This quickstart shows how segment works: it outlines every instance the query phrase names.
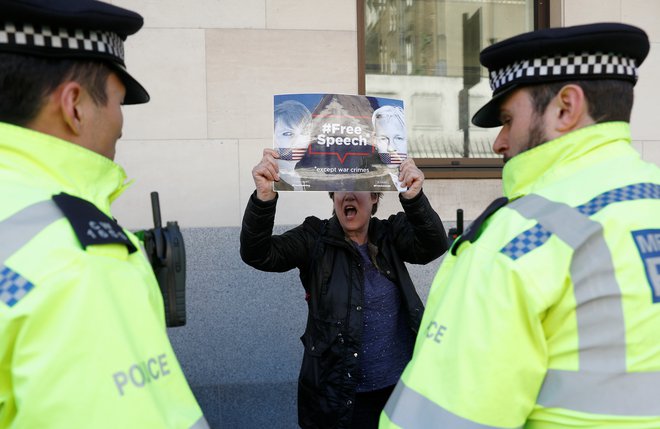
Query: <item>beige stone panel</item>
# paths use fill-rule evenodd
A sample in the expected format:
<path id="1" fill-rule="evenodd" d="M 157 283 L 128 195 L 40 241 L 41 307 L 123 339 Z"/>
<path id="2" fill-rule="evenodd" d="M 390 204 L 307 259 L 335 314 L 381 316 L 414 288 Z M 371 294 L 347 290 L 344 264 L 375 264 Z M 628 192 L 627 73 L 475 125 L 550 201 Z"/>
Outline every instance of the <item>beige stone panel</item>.
<path id="1" fill-rule="evenodd" d="M 444 221 L 456 221 L 456 209 L 463 209 L 464 221 L 471 221 L 480 215 L 491 202 L 497 198 L 502 196 L 501 180 L 497 179 L 449 180 L 448 179 L 426 180 L 424 188 L 432 205 Z"/>
<path id="2" fill-rule="evenodd" d="M 239 198 L 241 210 L 244 209 L 250 196 L 255 189 L 255 185 L 252 176 L 252 170 L 260 161 L 262 157 L 263 149 L 272 147 L 272 139 L 241 139 L 238 146 L 239 160 Z"/>
<path id="3" fill-rule="evenodd" d="M 563 0 L 549 0 L 550 8 L 550 27 L 559 27 L 563 25 L 562 12 L 563 4 Z"/>
<path id="4" fill-rule="evenodd" d="M 327 192 L 279 192 L 279 198 L 275 221 L 275 225 L 298 225 L 308 216 L 316 216 L 323 219 L 330 217 L 332 212 L 332 203 L 328 196 Z M 268 139 L 256 139 L 252 140 L 243 140 L 239 141 L 240 197 L 241 216 L 249 198 L 255 188 L 251 173 L 253 168 L 262 158 L 263 149 L 272 146 L 272 141 Z M 386 192 L 376 215 L 382 218 L 402 210 L 398 198 L 398 192 Z"/>
<path id="5" fill-rule="evenodd" d="M 647 33 L 652 43 L 660 43 L 660 2 L 657 0 L 621 0 L 622 14 L 622 21 L 626 23 L 635 25 L 644 29 Z"/>
<path id="6" fill-rule="evenodd" d="M 497 180 L 435 180 L 426 180 L 424 191 L 433 207 L 438 213 L 443 221 L 456 222 L 456 211 L 459 207 L 464 210 L 464 221 L 468 222 L 475 219 L 493 200 L 501 196 L 501 182 Z M 306 216 L 313 215 L 323 218 L 327 218 L 331 215 L 332 204 L 325 192 L 281 192 L 276 219 L 276 224 L 298 224 L 303 221 Z M 402 211 L 398 192 L 385 192 L 376 216 L 380 218 L 386 218 L 392 214 Z"/>
<path id="7" fill-rule="evenodd" d="M 139 12 L 144 18 L 145 28 L 263 28 L 265 24 L 265 5 L 264 0 L 187 0 L 183 2 L 179 0 L 114 0 L 110 3 Z"/>
<path id="8" fill-rule="evenodd" d="M 275 225 L 297 225 L 303 222 L 305 217 L 314 215 L 320 218 L 328 218 L 332 211 L 332 204 L 326 192 L 279 192 L 279 197 L 275 220 Z M 272 139 L 255 139 L 253 140 L 243 140 L 239 141 L 240 197 L 240 214 L 241 218 L 249 198 L 255 189 L 255 185 L 252 176 L 252 168 L 260 162 L 264 148 L 272 147 Z"/>
<path id="9" fill-rule="evenodd" d="M 284 93 L 355 93 L 357 89 L 357 70 L 356 33 L 337 31 L 266 30 L 208 30 L 206 38 L 209 136 L 214 138 L 238 136 L 244 138 L 272 138 L 273 95 Z"/>
<path id="10" fill-rule="evenodd" d="M 446 180 L 430 179 L 425 181 L 424 190 L 432 205 L 438 212 L 443 221 L 456 221 L 456 209 L 463 208 L 465 220 L 473 220 L 485 209 L 490 202 L 501 195 L 501 180 Z M 332 210 L 332 204 L 326 192 L 280 192 L 275 222 L 276 225 L 298 225 L 308 216 L 313 215 L 323 219 L 330 217 Z M 240 204 L 241 216 L 249 198 L 255 188 L 251 173 L 253 167 L 261 160 L 263 149 L 271 144 L 270 139 L 256 139 L 239 141 L 240 177 Z M 397 192 L 385 192 L 377 213 L 378 217 L 385 218 L 402 210 Z"/>
<path id="11" fill-rule="evenodd" d="M 113 211 L 120 223 L 128 228 L 151 227 L 153 223 L 150 202 L 150 192 L 158 190 L 163 222 L 176 220 L 181 227 L 214 227 L 239 225 L 238 173 L 238 142 L 234 140 L 197 140 L 145 141 L 123 140 L 119 145 L 116 161 L 124 167 L 129 177 L 135 181 L 113 205 Z"/>
<path id="12" fill-rule="evenodd" d="M 632 147 L 638 151 L 638 152 L 642 157 L 643 159 L 644 149 L 644 142 L 634 141 L 631 142 Z"/>
<path id="13" fill-rule="evenodd" d="M 275 223 L 278 225 L 297 225 L 303 222 L 306 217 L 311 216 L 316 216 L 323 220 L 331 217 L 332 213 L 333 204 L 327 192 L 314 191 L 304 192 L 291 192 L 279 192 L 278 209 L 276 214 Z"/>
<path id="14" fill-rule="evenodd" d="M 563 6 L 563 14 L 564 26 L 568 26 L 589 23 L 605 21 L 613 22 L 619 22 L 621 19 L 621 0 L 564 0 L 562 4 Z"/>
<path id="15" fill-rule="evenodd" d="M 357 22 L 356 0 L 335 0 L 331 1 L 323 0 L 266 0 L 266 27 L 270 29 L 286 29 L 337 30 L 355 31 Z"/>
<path id="16" fill-rule="evenodd" d="M 659 166 L 660 166 L 660 139 L 655 141 L 647 141 L 643 142 L 643 159 L 649 162 L 651 162 Z"/>
<path id="17" fill-rule="evenodd" d="M 432 206 L 440 216 L 443 222 L 447 221 L 456 222 L 456 209 L 463 209 L 465 222 L 473 220 L 495 199 L 501 196 L 501 180 L 461 180 L 427 179 L 423 188 Z M 396 192 L 386 192 L 378 211 L 378 216 L 382 218 L 403 210 Z"/>
<path id="18" fill-rule="evenodd" d="M 635 87 L 635 100 L 632 112 L 631 121 L 632 136 L 633 140 L 644 141 L 651 141 L 660 140 L 660 130 L 658 126 L 659 119 L 658 100 L 660 100 L 660 85 L 657 77 L 660 76 L 660 43 L 652 43 L 649 55 L 640 68 L 639 73 L 640 77 Z"/>
<path id="19" fill-rule="evenodd" d="M 174 139 L 198 139 L 207 137 L 204 31 L 200 30 L 174 29 L 147 29 L 130 38 L 125 46 L 128 70 L 149 92 L 151 99 L 146 105 L 125 106 L 124 138 L 131 140 Z"/>
<path id="20" fill-rule="evenodd" d="M 381 200 L 376 216 L 382 219 L 386 218 L 403 210 L 399 198 L 399 193 L 397 192 L 388 191 L 383 193 L 383 197 Z M 424 188 L 426 192 L 426 185 Z"/>

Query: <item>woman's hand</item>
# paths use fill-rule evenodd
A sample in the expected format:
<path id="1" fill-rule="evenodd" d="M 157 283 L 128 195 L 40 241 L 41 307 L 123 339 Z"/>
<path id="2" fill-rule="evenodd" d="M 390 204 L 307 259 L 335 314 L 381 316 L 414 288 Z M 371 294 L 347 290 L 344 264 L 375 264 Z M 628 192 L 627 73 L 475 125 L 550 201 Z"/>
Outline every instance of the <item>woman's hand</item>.
<path id="1" fill-rule="evenodd" d="M 412 158 L 407 158 L 399 167 L 399 180 L 402 186 L 406 187 L 409 189 L 401 194 L 406 199 L 411 199 L 418 195 L 422 188 L 424 180 L 424 173 L 417 167 Z"/>
<path id="2" fill-rule="evenodd" d="M 274 199 L 277 194 L 273 189 L 273 181 L 279 181 L 279 172 L 278 165 L 276 160 L 279 156 L 278 152 L 272 149 L 264 149 L 261 161 L 253 168 L 252 173 L 253 179 L 255 183 L 257 194 L 257 198 L 262 201 L 268 201 Z"/>

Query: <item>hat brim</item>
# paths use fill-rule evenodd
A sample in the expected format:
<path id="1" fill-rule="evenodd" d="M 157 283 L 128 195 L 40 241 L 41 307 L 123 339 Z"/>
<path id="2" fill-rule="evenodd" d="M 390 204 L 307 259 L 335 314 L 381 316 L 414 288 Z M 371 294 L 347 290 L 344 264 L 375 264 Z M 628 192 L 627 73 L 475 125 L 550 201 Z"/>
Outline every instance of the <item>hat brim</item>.
<path id="1" fill-rule="evenodd" d="M 150 100 L 150 96 L 143 86 L 127 72 L 125 68 L 115 62 L 108 62 L 111 67 L 118 75 L 125 87 L 126 91 L 123 104 L 125 105 L 140 104 L 146 103 Z"/>
<path id="2" fill-rule="evenodd" d="M 471 120 L 472 124 L 479 127 L 486 128 L 492 128 L 501 126 L 502 124 L 500 120 L 500 107 L 509 94 L 519 86 L 517 85 L 512 85 L 495 95 L 483 106 L 475 113 Z"/>

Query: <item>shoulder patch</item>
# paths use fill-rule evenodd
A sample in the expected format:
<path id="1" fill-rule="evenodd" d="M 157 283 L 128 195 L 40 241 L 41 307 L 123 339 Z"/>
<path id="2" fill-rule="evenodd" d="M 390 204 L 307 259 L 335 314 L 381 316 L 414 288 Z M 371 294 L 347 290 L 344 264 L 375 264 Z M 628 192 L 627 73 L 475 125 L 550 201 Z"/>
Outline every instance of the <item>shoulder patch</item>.
<path id="1" fill-rule="evenodd" d="M 632 231 L 632 235 L 640 256 L 643 262 L 651 292 L 653 303 L 660 303 L 660 230 L 656 229 L 649 229 L 645 230 Z"/>
<path id="2" fill-rule="evenodd" d="M 454 242 L 451 248 L 451 254 L 455 256 L 458 248 L 464 241 L 474 242 L 478 237 L 481 227 L 485 220 L 498 210 L 508 204 L 509 200 L 505 197 L 500 197 L 493 201 L 465 230 L 463 234 Z"/>
<path id="3" fill-rule="evenodd" d="M 12 307 L 33 289 L 34 285 L 18 273 L 14 271 L 10 268 L 5 266 L 0 266 L 0 301 L 5 303 L 7 306 Z"/>
<path id="4" fill-rule="evenodd" d="M 126 245 L 130 254 L 138 250 L 128 238 L 122 228 L 112 219 L 106 215 L 93 204 L 83 199 L 65 193 L 61 193 L 52 197 L 53 200 L 68 220 L 76 233 L 77 237 L 84 249 L 90 245 L 99 245 L 115 243 Z"/>

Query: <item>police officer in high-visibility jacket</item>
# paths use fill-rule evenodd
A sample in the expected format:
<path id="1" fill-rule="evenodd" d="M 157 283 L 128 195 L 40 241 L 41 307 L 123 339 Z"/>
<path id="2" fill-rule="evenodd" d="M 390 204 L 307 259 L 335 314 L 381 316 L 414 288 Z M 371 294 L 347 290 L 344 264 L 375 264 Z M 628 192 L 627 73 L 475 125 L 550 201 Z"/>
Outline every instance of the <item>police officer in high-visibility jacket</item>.
<path id="1" fill-rule="evenodd" d="M 123 41 L 142 26 L 142 17 L 132 11 L 90 0 L 0 0 L 0 428 L 24 429 L 63 428 L 209 428 L 178 363 L 166 333 L 162 299 L 157 281 L 136 237 L 116 224 L 109 207 L 127 185 L 124 170 L 112 161 L 122 126 L 121 104 L 145 103 L 150 99 L 145 89 L 125 70 Z"/>
<path id="2" fill-rule="evenodd" d="M 495 201 L 454 243 L 433 282 L 412 358 L 380 417 L 382 428 L 596 428 L 660 428 L 660 168 L 644 161 L 631 145 L 629 121 L 638 69 L 650 47 L 644 31 L 624 24 L 593 24 L 573 27 L 549 29 L 520 35 L 485 48 L 480 60 L 488 69 L 494 97 L 473 116 L 473 124 L 484 127 L 503 126 L 492 148 L 504 157 L 503 197 Z"/>

